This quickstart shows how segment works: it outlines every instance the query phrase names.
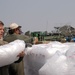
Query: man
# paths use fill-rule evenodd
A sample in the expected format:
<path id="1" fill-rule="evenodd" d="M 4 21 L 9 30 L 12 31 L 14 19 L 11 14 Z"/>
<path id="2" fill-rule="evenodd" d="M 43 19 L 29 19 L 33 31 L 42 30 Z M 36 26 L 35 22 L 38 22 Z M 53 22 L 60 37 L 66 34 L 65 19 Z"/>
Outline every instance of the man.
<path id="1" fill-rule="evenodd" d="M 4 28 L 4 24 L 1 20 L 0 23 L 0 45 L 8 44 L 6 43 L 8 42 L 3 41 Z M 0 67 L 0 75 L 9 75 L 8 70 L 8 66 L 2 66 L 4 67 Z"/>
<path id="2" fill-rule="evenodd" d="M 8 35 L 5 36 L 4 39 L 5 41 L 10 42 L 14 41 L 14 40 L 16 40 L 16 39 L 24 40 L 26 44 L 26 46 L 31 46 L 30 42 L 31 43 L 31 39 L 27 36 L 21 34 L 23 32 L 21 31 L 21 26 L 17 25 L 16 23 L 13 23 L 9 27 Z M 14 75 L 24 75 L 24 64 L 22 60 L 20 63 L 14 63 L 14 64 L 12 64 L 12 67 L 11 66 L 9 70 L 11 70 L 11 71 L 9 71 L 10 72 L 10 75 L 13 75 L 12 72 L 14 71 L 10 69 L 14 69 L 15 73 Z M 12 72 L 11 72 L 12 71 Z"/>

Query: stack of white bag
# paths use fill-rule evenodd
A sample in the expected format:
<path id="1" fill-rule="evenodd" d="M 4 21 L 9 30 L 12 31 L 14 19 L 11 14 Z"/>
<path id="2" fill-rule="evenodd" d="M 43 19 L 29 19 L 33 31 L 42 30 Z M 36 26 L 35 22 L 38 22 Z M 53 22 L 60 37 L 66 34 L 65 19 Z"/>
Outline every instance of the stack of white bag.
<path id="1" fill-rule="evenodd" d="M 45 44 L 33 45 L 32 47 L 28 47 L 26 50 L 25 63 L 25 69 L 24 67 L 25 71 L 25 74 L 28 75 L 75 75 L 75 70 L 74 72 L 75 68 L 75 43 L 62 43 L 55 41 L 53 42 L 49 42 L 51 43 Z"/>
<path id="2" fill-rule="evenodd" d="M 45 64 L 39 71 L 39 75 L 75 75 L 75 44 L 73 43 L 64 43 L 69 45 L 69 49 L 67 51 L 64 55 L 61 53 L 57 51 L 53 56 L 52 58 L 48 59 L 48 60 Z"/>
<path id="3" fill-rule="evenodd" d="M 59 51 L 63 54 L 65 54 L 65 53 L 69 48 L 70 47 L 66 44 L 63 44 L 59 42 L 55 41 L 53 42 L 51 42 L 47 44 L 45 44 L 33 45 L 32 47 L 28 47 L 26 51 L 27 56 L 26 54 L 25 59 L 25 71 L 26 75 L 38 75 L 38 72 L 39 70 L 47 61 L 49 59 L 58 51 Z"/>
<path id="4" fill-rule="evenodd" d="M 20 58 L 16 56 L 22 51 L 25 50 L 25 45 L 24 41 L 20 40 L 16 40 L 8 44 L 0 46 L 0 67 L 11 64 L 12 63 L 19 59 Z"/>

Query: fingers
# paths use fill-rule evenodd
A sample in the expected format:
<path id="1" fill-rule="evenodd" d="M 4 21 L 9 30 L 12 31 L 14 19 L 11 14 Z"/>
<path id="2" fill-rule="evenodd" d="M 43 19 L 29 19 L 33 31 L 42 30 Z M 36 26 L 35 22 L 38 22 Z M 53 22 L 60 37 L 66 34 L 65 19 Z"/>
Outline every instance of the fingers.
<path id="1" fill-rule="evenodd" d="M 19 52 L 19 55 L 16 57 L 24 57 L 25 53 L 23 50 L 20 54 Z"/>

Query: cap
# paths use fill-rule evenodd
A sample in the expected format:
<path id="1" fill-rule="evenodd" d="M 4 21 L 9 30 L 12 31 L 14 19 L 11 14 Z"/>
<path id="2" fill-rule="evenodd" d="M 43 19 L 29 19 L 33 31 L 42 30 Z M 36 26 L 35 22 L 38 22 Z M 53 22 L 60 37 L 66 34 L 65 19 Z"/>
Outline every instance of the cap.
<path id="1" fill-rule="evenodd" d="M 11 29 L 21 28 L 21 26 L 17 25 L 19 24 L 13 23 L 8 27 Z"/>

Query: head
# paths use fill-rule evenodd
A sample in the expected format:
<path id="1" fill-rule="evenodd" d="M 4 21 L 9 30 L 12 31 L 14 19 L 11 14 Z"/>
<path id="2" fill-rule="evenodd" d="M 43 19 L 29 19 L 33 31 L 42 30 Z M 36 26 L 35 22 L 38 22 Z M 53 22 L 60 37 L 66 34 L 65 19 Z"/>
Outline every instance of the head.
<path id="1" fill-rule="evenodd" d="M 0 39 L 3 37 L 4 33 L 4 24 L 1 20 L 0 22 Z"/>
<path id="2" fill-rule="evenodd" d="M 17 25 L 19 24 L 13 23 L 12 23 L 9 28 L 9 34 L 12 33 L 10 34 L 16 33 L 17 34 L 21 34 L 22 30 L 21 32 L 21 26 Z"/>

